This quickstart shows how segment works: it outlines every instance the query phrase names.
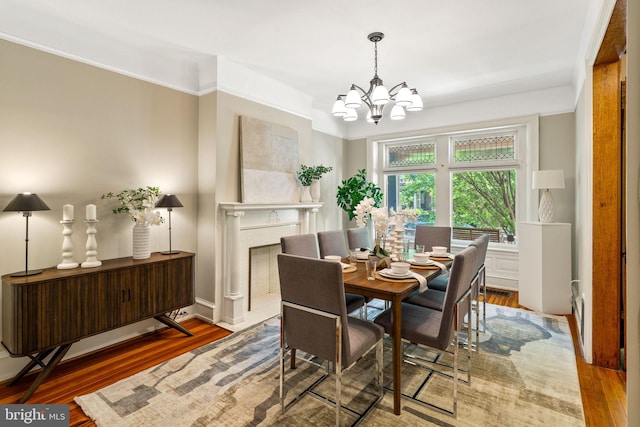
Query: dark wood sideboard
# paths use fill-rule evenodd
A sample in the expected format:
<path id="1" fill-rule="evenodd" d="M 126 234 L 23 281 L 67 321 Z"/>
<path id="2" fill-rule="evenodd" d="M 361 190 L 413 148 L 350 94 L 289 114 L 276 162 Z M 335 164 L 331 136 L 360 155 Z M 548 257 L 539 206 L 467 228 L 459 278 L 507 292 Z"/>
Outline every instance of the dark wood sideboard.
<path id="1" fill-rule="evenodd" d="M 37 365 L 43 368 L 19 403 L 25 402 L 67 352 L 72 344 L 84 338 L 149 318 L 153 318 L 190 336 L 190 332 L 166 314 L 194 303 L 194 290 L 195 254 L 186 251 L 170 255 L 152 253 L 150 259 L 138 260 L 128 257 L 103 261 L 100 267 L 63 270 L 48 268 L 38 275 L 23 277 L 2 276 L 2 343 L 12 357 L 28 356 L 32 361 L 9 383 L 14 383 Z M 50 359 L 44 362 L 52 352 Z"/>

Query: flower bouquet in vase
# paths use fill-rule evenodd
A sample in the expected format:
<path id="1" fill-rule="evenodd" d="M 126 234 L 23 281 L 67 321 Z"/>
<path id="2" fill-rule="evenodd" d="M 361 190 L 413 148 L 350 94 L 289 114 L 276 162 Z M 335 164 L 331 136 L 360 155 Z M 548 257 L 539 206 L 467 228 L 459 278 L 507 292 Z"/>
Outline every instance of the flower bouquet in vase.
<path id="1" fill-rule="evenodd" d="M 147 186 L 146 188 L 130 189 L 126 189 L 116 194 L 110 192 L 106 194 L 102 195 L 102 199 L 109 198 L 117 198 L 121 205 L 112 209 L 113 214 L 127 213 L 135 224 L 133 230 L 133 259 L 145 259 L 150 257 L 151 250 L 150 225 L 160 225 L 164 220 L 158 211 L 153 211 L 158 200 L 160 192 L 159 188 Z"/>
<path id="2" fill-rule="evenodd" d="M 354 213 L 356 218 L 356 222 L 359 227 L 363 227 L 367 226 L 369 222 L 373 223 L 375 243 L 371 253 L 381 259 L 381 267 L 389 266 L 391 261 L 390 257 L 390 253 L 385 246 L 387 238 L 387 234 L 389 225 L 389 219 L 388 212 L 386 207 L 375 207 L 375 202 L 373 198 L 365 198 L 354 208 Z"/>

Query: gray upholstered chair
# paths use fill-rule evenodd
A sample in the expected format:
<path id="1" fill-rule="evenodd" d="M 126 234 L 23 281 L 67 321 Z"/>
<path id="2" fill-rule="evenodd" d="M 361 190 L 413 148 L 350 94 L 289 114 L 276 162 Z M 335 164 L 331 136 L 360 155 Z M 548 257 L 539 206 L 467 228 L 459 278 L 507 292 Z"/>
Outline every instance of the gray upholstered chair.
<path id="1" fill-rule="evenodd" d="M 473 301 L 475 310 L 475 317 L 476 343 L 480 342 L 478 335 L 479 331 L 485 332 L 486 312 L 486 285 L 485 281 L 486 277 L 486 270 L 485 263 L 490 237 L 488 234 L 484 234 L 477 238 L 470 244 L 477 248 L 477 254 L 475 275 L 473 279 L 472 286 Z M 479 320 L 480 302 L 480 297 L 482 297 L 482 312 L 483 320 L 481 324 Z"/>
<path id="2" fill-rule="evenodd" d="M 290 254 L 318 259 L 319 258 L 317 238 L 315 234 L 301 234 L 281 237 L 281 249 L 282 253 Z M 349 313 L 356 311 L 358 311 L 361 318 L 363 317 L 363 308 L 365 304 L 365 298 L 360 295 L 349 293 L 345 295 L 346 299 L 346 306 Z"/>
<path id="3" fill-rule="evenodd" d="M 415 244 L 420 244 L 425 245 L 425 251 L 431 251 L 433 246 L 443 246 L 447 248 L 447 252 L 449 252 L 451 248 L 451 227 L 445 226 L 438 226 L 422 224 L 416 225 L 415 238 Z"/>
<path id="4" fill-rule="evenodd" d="M 302 234 L 298 235 L 294 235 L 282 237 L 280 240 L 282 253 L 286 253 L 313 258 L 319 258 L 317 239 L 315 234 Z"/>
<path id="5" fill-rule="evenodd" d="M 340 424 L 341 396 L 341 382 L 343 373 L 371 349 L 376 348 L 376 368 L 375 373 L 377 397 L 364 413 L 358 414 L 361 420 L 383 397 L 382 369 L 383 355 L 382 339 L 384 335 L 383 328 L 372 322 L 346 316 L 342 267 L 336 263 L 285 254 L 278 254 L 278 265 L 282 298 L 281 315 L 280 364 L 280 391 L 281 409 L 283 413 L 307 392 L 314 393 L 313 388 L 330 374 L 330 365 L 335 366 L 336 386 L 335 406 L 336 410 L 336 425 Z M 296 349 L 308 354 L 310 359 L 300 359 L 318 366 L 311 357 L 317 357 L 327 362 L 325 375 L 285 406 L 285 358 L 289 349 Z M 304 287 L 299 286 L 299 282 L 306 282 L 309 286 Z"/>
<path id="6" fill-rule="evenodd" d="M 333 230 L 331 231 L 322 231 L 317 233 L 318 244 L 319 246 L 320 258 L 323 258 L 327 255 L 338 255 L 344 258 L 348 258 L 348 251 L 346 246 L 344 232 L 341 230 Z"/>
<path id="7" fill-rule="evenodd" d="M 433 373 L 452 378 L 452 410 L 441 407 L 417 398 L 417 393 L 410 396 L 403 394 L 415 401 L 456 417 L 457 411 L 457 394 L 459 369 L 458 364 L 458 356 L 460 344 L 459 333 L 464 326 L 464 318 L 471 315 L 471 283 L 474 273 L 477 251 L 474 246 L 469 246 L 455 256 L 449 276 L 449 283 L 445 292 L 443 311 L 402 302 L 402 316 L 401 335 L 403 339 L 411 343 L 427 347 L 438 352 L 445 352 L 452 355 L 452 366 L 448 367 L 439 361 L 428 360 L 405 354 L 405 362 L 428 370 Z M 392 310 L 386 310 L 374 320 L 384 327 L 387 334 L 392 332 Z M 470 383 L 470 371 L 471 347 L 467 345 L 467 363 L 468 383 Z"/>
<path id="8" fill-rule="evenodd" d="M 371 238 L 369 234 L 369 230 L 365 227 L 360 227 L 356 228 L 351 228 L 347 229 L 347 243 L 349 249 L 362 248 L 367 248 L 372 249 Z"/>
<path id="9" fill-rule="evenodd" d="M 475 324 L 473 329 L 475 330 L 475 344 L 474 348 L 477 349 L 477 344 L 479 341 L 479 333 L 481 329 L 479 319 L 480 301 L 479 296 L 483 295 L 483 326 L 484 324 L 486 305 L 486 296 L 484 283 L 485 269 L 485 261 L 489 240 L 489 235 L 483 234 L 468 245 L 477 248 L 477 253 L 474 271 L 474 275 L 471 282 L 472 294 L 472 307 L 475 314 Z M 416 292 L 407 297 L 404 301 L 410 303 L 442 311 L 444 303 L 444 293 L 446 290 L 449 279 L 449 275 L 441 275 L 428 282 L 428 289 L 422 292 Z M 484 331 L 484 325 L 481 330 Z"/>

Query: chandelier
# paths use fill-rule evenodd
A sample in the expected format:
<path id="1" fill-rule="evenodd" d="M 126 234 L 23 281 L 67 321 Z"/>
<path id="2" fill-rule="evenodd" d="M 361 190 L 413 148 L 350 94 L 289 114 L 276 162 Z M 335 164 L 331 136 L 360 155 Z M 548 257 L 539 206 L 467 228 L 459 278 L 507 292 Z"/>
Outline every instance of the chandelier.
<path id="1" fill-rule="evenodd" d="M 356 84 L 352 84 L 346 95 L 339 94 L 332 108 L 332 116 L 341 117 L 346 121 L 355 121 L 358 117 L 357 109 L 364 103 L 368 108 L 367 121 L 377 124 L 382 117 L 384 106 L 390 102 L 394 102 L 390 115 L 391 120 L 401 120 L 405 118 L 405 111 L 419 111 L 423 109 L 422 99 L 415 88 L 410 89 L 405 82 L 400 83 L 387 90 L 377 73 L 377 43 L 384 38 L 384 34 L 380 32 L 373 32 L 366 37 L 374 44 L 374 76 L 370 81 L 370 88 L 366 91 Z"/>

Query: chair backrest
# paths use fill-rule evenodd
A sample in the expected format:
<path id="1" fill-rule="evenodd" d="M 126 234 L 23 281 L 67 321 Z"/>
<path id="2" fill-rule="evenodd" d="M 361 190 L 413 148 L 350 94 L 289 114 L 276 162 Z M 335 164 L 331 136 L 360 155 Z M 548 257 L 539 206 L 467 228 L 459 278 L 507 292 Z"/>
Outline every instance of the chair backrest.
<path id="1" fill-rule="evenodd" d="M 475 272 L 477 273 L 480 269 L 485 263 L 488 246 L 490 240 L 490 236 L 488 234 L 484 234 L 473 241 L 469 246 L 475 246 L 477 249 L 476 265 Z"/>
<path id="2" fill-rule="evenodd" d="M 342 268 L 338 263 L 286 254 L 278 254 L 278 264 L 282 302 L 288 302 L 338 316 L 342 325 L 342 360 L 346 362 L 346 355 L 350 354 L 350 347 Z M 289 346 L 309 353 L 327 360 L 335 360 L 336 350 L 336 336 L 335 319 L 326 318 L 304 311 L 285 306 L 283 310 L 284 319 L 283 325 L 286 341 Z M 306 286 L 299 286 L 302 282 Z"/>
<path id="3" fill-rule="evenodd" d="M 331 231 L 318 232 L 317 235 L 320 257 L 323 258 L 327 255 L 338 255 L 344 258 L 348 257 L 348 253 L 345 241 L 344 232 L 341 230 L 335 230 Z"/>
<path id="4" fill-rule="evenodd" d="M 301 234 L 299 235 L 294 235 L 282 237 L 280 240 L 282 253 L 289 254 L 319 259 L 317 243 L 317 239 L 315 234 Z"/>
<path id="5" fill-rule="evenodd" d="M 475 246 L 469 246 L 455 255 L 449 275 L 449 281 L 447 285 L 443 307 L 442 316 L 443 321 L 440 326 L 438 337 L 439 344 L 445 346 L 439 348 L 445 348 L 451 340 L 454 332 L 455 310 L 456 304 L 465 293 L 470 290 L 471 281 L 475 273 L 477 250 Z M 458 313 L 458 326 L 462 325 L 466 312 L 462 311 Z M 467 299 L 471 296 L 469 292 Z"/>
<path id="6" fill-rule="evenodd" d="M 357 228 L 351 228 L 347 229 L 347 241 L 349 249 L 362 248 L 367 248 L 372 249 L 371 240 L 368 229 L 365 227 L 359 227 Z"/>
<path id="7" fill-rule="evenodd" d="M 437 226 L 421 224 L 416 226 L 415 237 L 415 244 L 420 244 L 425 245 L 425 251 L 431 251 L 433 246 L 443 246 L 447 248 L 447 252 L 450 252 L 451 246 L 451 227 L 445 226 Z"/>

